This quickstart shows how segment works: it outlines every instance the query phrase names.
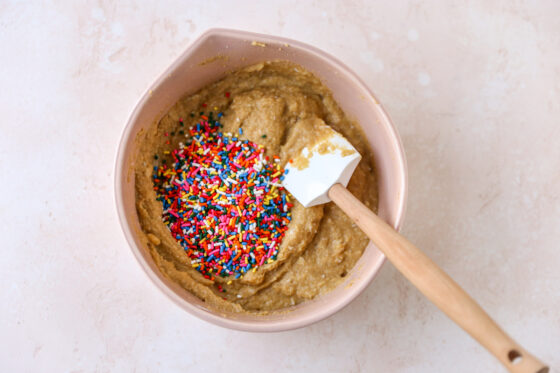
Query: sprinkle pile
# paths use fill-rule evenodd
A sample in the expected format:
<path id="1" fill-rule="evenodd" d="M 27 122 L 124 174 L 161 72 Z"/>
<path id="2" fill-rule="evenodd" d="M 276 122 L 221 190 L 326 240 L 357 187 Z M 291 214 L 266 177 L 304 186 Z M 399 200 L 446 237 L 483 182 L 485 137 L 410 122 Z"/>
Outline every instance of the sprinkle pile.
<path id="1" fill-rule="evenodd" d="M 264 156 L 264 146 L 219 132 L 221 113 L 214 119 L 211 111 L 207 116 L 200 112 L 200 121 L 189 130 L 185 143 L 179 143 L 179 148 L 164 154 L 172 156 L 173 164 L 154 165 L 153 178 L 157 199 L 163 203 L 163 219 L 175 239 L 182 245 L 195 268 L 206 278 L 214 280 L 214 274 L 222 277 L 233 276 L 237 279 L 250 270 L 276 260 L 279 246 L 284 237 L 291 219 L 290 209 L 293 205 L 288 195 L 281 184 L 285 173 L 278 164 L 279 158 Z M 183 127 L 183 119 L 179 124 Z"/>

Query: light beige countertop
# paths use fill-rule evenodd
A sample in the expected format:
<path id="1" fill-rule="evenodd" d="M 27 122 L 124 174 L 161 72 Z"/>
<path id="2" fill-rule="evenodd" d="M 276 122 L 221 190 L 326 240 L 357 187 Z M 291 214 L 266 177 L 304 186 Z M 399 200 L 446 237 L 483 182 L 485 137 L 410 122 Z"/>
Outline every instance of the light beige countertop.
<path id="1" fill-rule="evenodd" d="M 304 41 L 337 56 L 364 79 L 387 109 L 402 137 L 409 164 L 409 202 L 403 232 L 463 286 L 517 341 L 550 365 L 560 369 L 560 16 L 559 1 L 524 2 L 494 1 L 455 2 L 435 1 L 317 1 L 257 2 L 251 1 L 113 1 L 87 2 L 58 1 L 50 4 L 4 1 L 0 6 L 0 106 L 1 124 L 0 147 L 2 259 L 0 263 L 0 372 L 227 372 L 504 372 L 498 362 L 419 294 L 389 263 L 385 265 L 375 280 L 357 300 L 336 315 L 311 327 L 278 334 L 252 334 L 220 329 L 183 312 L 154 287 L 137 264 L 118 225 L 113 196 L 113 168 L 117 145 L 129 113 L 148 86 L 199 34 L 212 27 L 226 27 L 279 35 Z"/>

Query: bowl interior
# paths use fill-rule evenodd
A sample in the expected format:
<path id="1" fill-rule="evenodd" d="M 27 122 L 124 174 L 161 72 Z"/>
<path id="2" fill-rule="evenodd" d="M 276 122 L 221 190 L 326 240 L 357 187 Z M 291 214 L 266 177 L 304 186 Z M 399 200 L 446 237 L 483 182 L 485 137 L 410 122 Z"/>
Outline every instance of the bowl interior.
<path id="1" fill-rule="evenodd" d="M 279 59 L 288 60 L 301 65 L 316 75 L 333 93 L 334 97 L 348 116 L 361 124 L 374 152 L 379 192 L 379 215 L 398 230 L 404 214 L 406 197 L 406 164 L 400 141 L 387 115 L 374 96 L 362 82 L 340 62 L 317 49 L 295 41 L 269 36 L 238 31 L 215 29 L 204 34 L 183 53 L 160 77 L 140 100 L 130 117 L 122 138 L 118 153 L 115 178 L 116 203 L 123 230 L 137 259 L 148 275 L 160 289 L 184 309 L 206 320 L 225 327 L 250 331 L 280 331 L 304 326 L 320 320 L 333 314 L 354 299 L 371 281 L 384 262 L 384 255 L 370 242 L 354 269 L 346 276 L 344 283 L 326 295 L 288 309 L 260 316 L 219 313 L 209 308 L 199 299 L 168 279 L 160 273 L 139 237 L 140 227 L 135 206 L 133 167 L 138 148 L 138 134 L 156 122 L 177 101 L 186 94 L 191 94 L 234 69 L 262 61 Z"/>

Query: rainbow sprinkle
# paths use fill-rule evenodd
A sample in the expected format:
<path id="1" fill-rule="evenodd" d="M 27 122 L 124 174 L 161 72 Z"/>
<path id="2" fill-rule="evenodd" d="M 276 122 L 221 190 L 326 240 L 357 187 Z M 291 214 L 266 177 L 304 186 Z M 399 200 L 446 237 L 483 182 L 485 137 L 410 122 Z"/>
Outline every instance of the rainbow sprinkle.
<path id="1" fill-rule="evenodd" d="M 182 246 L 191 260 L 192 266 L 206 278 L 213 280 L 216 274 L 222 277 L 233 276 L 237 279 L 250 270 L 276 260 L 279 248 L 291 219 L 289 195 L 281 185 L 285 171 L 278 165 L 279 157 L 264 156 L 264 146 L 217 131 L 223 126 L 214 117 L 211 111 L 207 116 L 200 112 L 200 121 L 189 130 L 185 144 L 179 142 L 179 148 L 165 154 L 173 158 L 173 165 L 163 163 L 159 166 L 154 166 L 153 178 L 157 199 L 163 203 L 163 219 L 174 237 Z M 218 119 L 223 116 L 219 112 Z M 183 119 L 179 124 L 183 127 Z"/>

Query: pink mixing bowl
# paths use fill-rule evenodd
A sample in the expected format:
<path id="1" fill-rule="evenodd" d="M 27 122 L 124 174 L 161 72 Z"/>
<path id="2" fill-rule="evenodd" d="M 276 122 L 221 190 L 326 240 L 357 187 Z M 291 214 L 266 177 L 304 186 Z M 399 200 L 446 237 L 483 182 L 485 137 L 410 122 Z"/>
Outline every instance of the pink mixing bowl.
<path id="1" fill-rule="evenodd" d="M 371 242 L 357 263 L 341 285 L 329 293 L 298 305 L 262 316 L 219 312 L 209 307 L 202 301 L 167 278 L 159 271 L 139 235 L 140 227 L 135 205 L 134 178 L 133 171 L 135 155 L 138 151 L 138 134 L 158 120 L 176 102 L 186 94 L 190 94 L 224 76 L 228 71 L 266 60 L 288 60 L 301 65 L 316 75 L 332 92 L 334 97 L 346 114 L 362 126 L 374 152 L 379 191 L 379 215 L 398 230 L 403 220 L 407 195 L 407 174 L 405 157 L 400 139 L 388 116 L 372 93 L 361 80 L 342 63 L 331 56 L 313 47 L 299 42 L 278 37 L 224 29 L 211 29 L 201 36 L 158 78 L 140 100 L 131 115 L 122 136 L 116 161 L 115 184 L 116 205 L 123 231 L 137 260 L 148 276 L 161 290 L 183 309 L 205 320 L 224 327 L 247 331 L 273 332 L 303 327 L 328 317 L 341 309 L 358 296 L 373 279 L 384 262 L 385 257 Z"/>

